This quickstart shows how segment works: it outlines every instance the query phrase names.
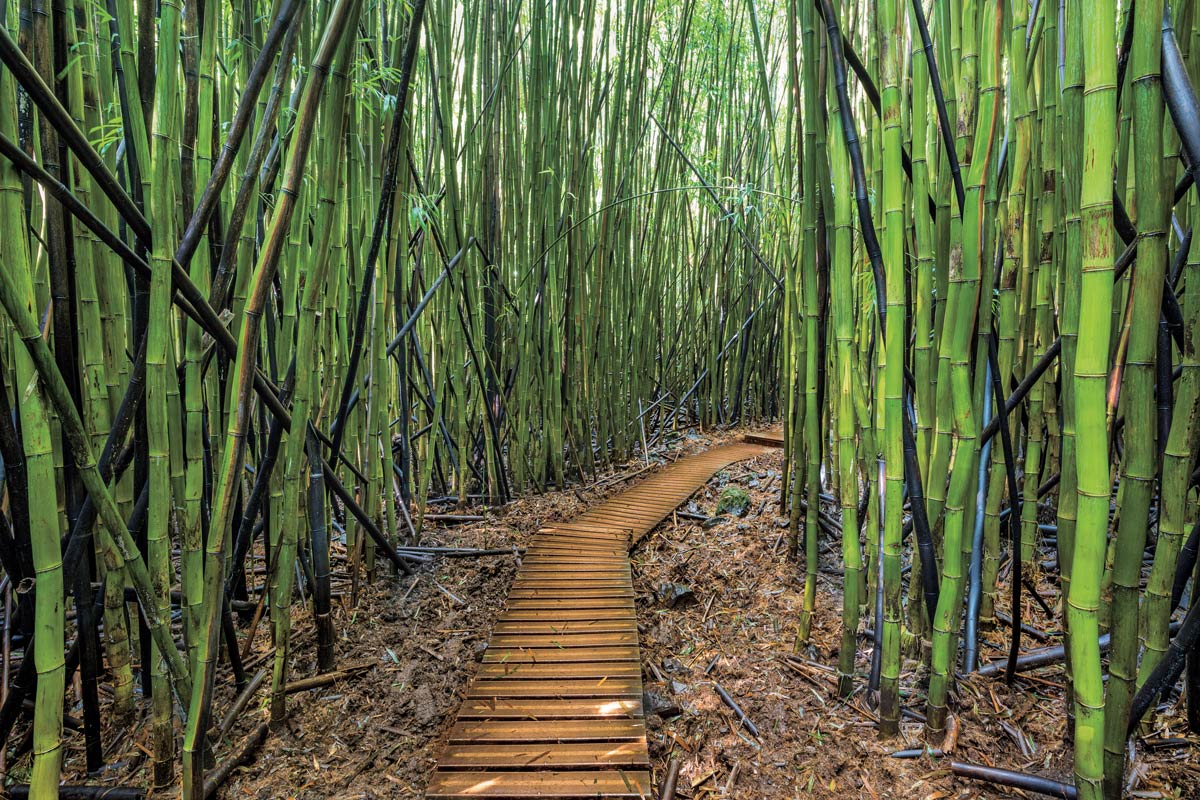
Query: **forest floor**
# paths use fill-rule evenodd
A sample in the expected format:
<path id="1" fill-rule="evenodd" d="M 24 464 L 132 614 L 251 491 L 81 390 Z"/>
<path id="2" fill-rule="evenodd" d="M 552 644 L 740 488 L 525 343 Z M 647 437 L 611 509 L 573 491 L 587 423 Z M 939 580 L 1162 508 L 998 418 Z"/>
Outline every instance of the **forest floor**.
<path id="1" fill-rule="evenodd" d="M 266 740 L 251 766 L 234 775 L 219 797 L 269 799 L 292 796 L 298 800 L 369 798 L 421 798 L 435 762 L 516 573 L 517 563 L 513 555 L 481 558 L 440 559 L 399 582 L 390 578 L 390 567 L 381 566 L 376 582 L 364 588 L 354 611 L 344 604 L 337 612 L 339 666 L 371 662 L 374 666 L 338 684 L 290 696 L 288 720 Z M 522 548 L 542 524 L 572 519 L 590 506 L 636 481 L 647 465 L 638 457 L 588 484 L 526 497 L 495 508 L 469 508 L 456 513 L 485 516 L 480 522 L 426 528 L 422 545 L 480 548 Z M 740 436 L 733 432 L 706 436 L 686 434 L 666 448 L 651 453 L 651 466 Z M 300 638 L 292 671 L 294 678 L 315 674 L 315 650 L 308 615 L 301 610 L 293 626 Z M 231 734 L 231 741 L 246 735 L 263 717 L 248 713 Z"/>
<path id="2" fill-rule="evenodd" d="M 840 543 L 822 534 L 816 615 L 809 645 L 795 651 L 796 625 L 803 599 L 803 574 L 787 557 L 787 528 L 778 506 L 782 453 L 776 450 L 721 471 L 681 509 L 642 541 L 633 553 L 653 777 L 657 787 L 672 757 L 680 761 L 679 798 L 1003 798 L 1027 795 L 951 776 L 944 758 L 889 758 L 891 752 L 923 745 L 920 719 L 904 720 L 901 738 L 880 741 L 862 677 L 869 672 L 870 642 L 860 639 L 859 688 L 848 701 L 837 701 L 834 667 L 840 642 L 841 586 Z M 382 564 L 375 582 L 360 588 L 358 606 L 350 608 L 348 586 L 335 610 L 339 667 L 366 667 L 335 684 L 289 695 L 287 720 L 271 732 L 248 766 L 233 772 L 219 798 L 296 799 L 420 798 L 517 567 L 514 556 L 438 560 L 398 582 Z M 960 682 L 950 706 L 960 731 L 952 758 L 1068 780 L 1070 757 L 1061 665 L 1018 676 L 1012 688 L 999 678 L 972 677 Z M 521 548 L 541 524 L 569 519 L 595 502 L 626 487 L 646 466 L 637 458 L 591 484 L 524 498 L 494 509 L 463 511 L 484 516 L 483 521 L 426 529 L 425 545 L 491 548 Z M 1139 746 L 1130 796 L 1179 800 L 1200 797 L 1200 739 L 1188 737 L 1179 703 L 1159 717 L 1151 748 Z M 118 741 L 103 783 L 145 786 L 148 725 L 138 724 Z M 311 617 L 296 606 L 293 680 L 317 674 Z M 261 690 L 216 749 L 219 763 L 266 717 L 267 691 Z M 650 457 L 654 464 L 740 436 L 739 431 L 704 436 L 689 434 Z M 923 713 L 923 676 L 912 659 L 903 665 L 902 686 L 906 710 Z M 751 500 L 744 516 L 715 515 L 719 495 L 727 486 L 744 490 Z M 1008 628 L 985 629 L 984 659 L 1000 658 L 1006 651 Z M 753 737 L 716 695 L 714 683 L 723 686 L 759 731 Z M 249 672 L 270 666 L 269 636 L 262 624 Z M 82 782 L 82 747 L 76 736 L 67 742 L 67 768 Z M 1029 602 L 1024 619 L 1051 635 L 1058 625 Z M 214 716 L 222 715 L 233 698 L 232 686 L 220 686 Z M 1053 604 L 1052 580 L 1045 579 L 1038 591 Z M 1026 636 L 1026 649 L 1042 645 Z"/>
<path id="3" fill-rule="evenodd" d="M 803 571 L 787 560 L 787 521 L 778 515 L 782 453 L 775 451 L 717 474 L 685 509 L 711 522 L 676 515 L 653 532 L 634 553 L 634 583 L 638 596 L 645 689 L 665 711 L 648 719 L 652 765 L 661 776 L 672 757 L 681 761 L 679 788 L 684 797 L 789 798 L 983 798 L 1038 797 L 950 775 L 947 758 L 896 759 L 890 753 L 923 746 L 924 674 L 915 659 L 905 659 L 901 677 L 902 704 L 919 718 L 903 720 L 901 737 L 881 741 L 863 678 L 870 670 L 871 642 L 860 635 L 857 691 L 846 701 L 837 700 L 836 666 L 841 637 L 841 541 L 821 535 L 816 612 L 809 645 L 796 650 L 796 623 L 803 605 Z M 950 706 L 959 731 L 952 759 L 1029 772 L 1070 782 L 1071 758 L 1061 664 L 1018 675 L 1012 688 L 1002 678 L 974 675 L 959 682 Z M 1135 798 L 1200 798 L 1200 737 L 1188 737 L 1180 703 L 1159 718 L 1152 751 L 1140 746 L 1128 793 Z M 751 500 L 746 517 L 714 516 L 721 490 L 728 485 L 746 490 Z M 981 659 L 1001 659 L 1007 652 L 1009 628 L 984 628 Z M 1059 629 L 1027 596 L 1023 604 L 1025 622 L 1045 633 Z M 759 730 L 754 738 L 717 696 L 712 684 L 720 684 Z M 695 600 L 670 607 L 660 600 L 668 583 L 690 586 Z M 1054 605 L 1053 580 L 1039 580 L 1039 594 Z M 1056 643 L 1056 635 L 1043 644 L 1025 635 L 1023 650 Z M 1007 615 L 1010 605 L 999 597 L 996 610 Z"/>

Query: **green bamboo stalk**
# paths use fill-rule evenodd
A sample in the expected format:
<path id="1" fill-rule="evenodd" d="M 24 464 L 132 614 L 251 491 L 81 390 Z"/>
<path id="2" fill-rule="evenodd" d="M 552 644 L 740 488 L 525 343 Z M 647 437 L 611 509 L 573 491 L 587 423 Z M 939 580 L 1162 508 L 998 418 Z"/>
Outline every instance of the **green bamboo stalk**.
<path id="1" fill-rule="evenodd" d="M 854 397 L 861 385 L 856 373 L 854 343 L 852 212 L 850 193 L 843 190 L 835 195 L 833 210 L 833 246 L 831 250 L 831 298 L 833 314 L 836 366 L 837 407 L 835 441 L 837 454 L 839 498 L 842 511 L 842 558 L 845 570 L 843 588 L 842 632 L 838 663 L 839 695 L 846 698 L 854 689 L 862 562 L 857 511 L 859 495 L 858 464 L 855 439 L 857 416 L 854 406 Z M 848 187 L 850 182 L 849 158 L 844 147 L 829 147 L 830 174 L 835 186 Z M 837 93 L 829 91 L 831 136 L 836 140 L 842 135 Z"/>
<path id="2" fill-rule="evenodd" d="M 147 517 L 147 560 L 160 617 L 169 618 L 172 569 L 169 535 L 172 506 L 170 422 L 168 396 L 176 379 L 172 350 L 171 273 L 177 200 L 179 116 L 180 102 L 177 79 L 179 49 L 177 44 L 182 26 L 182 8 L 174 2 L 167 0 L 161 4 L 158 33 L 159 49 L 152 122 L 151 193 L 148 199 L 154 243 L 150 260 L 151 269 L 145 406 L 149 471 L 149 501 Z M 164 787 L 173 782 L 174 735 L 172 718 L 173 702 L 167 687 L 165 665 L 158 659 L 149 666 L 153 680 L 152 733 L 155 786 Z"/>
<path id="3" fill-rule="evenodd" d="M 905 18 L 903 0 L 885 0 L 879 7 L 878 21 L 883 80 L 882 101 L 883 184 L 882 207 L 885 224 L 883 261 L 887 266 L 887 312 L 883 346 L 878 350 L 881 364 L 884 427 L 879 436 L 885 440 L 884 451 L 886 478 L 883 551 L 884 604 L 882 664 L 881 668 L 880 733 L 887 738 L 898 734 L 900 713 L 899 673 L 901 664 L 900 637 L 902 610 L 900 573 L 901 569 L 903 504 L 905 488 L 902 438 L 898 433 L 903 425 L 906 311 L 904 262 L 905 256 L 905 188 L 901 159 L 902 143 L 900 86 L 904 79 L 904 52 L 898 45 L 905 38 Z"/>
<path id="4" fill-rule="evenodd" d="M 355 27 L 359 9 L 358 0 L 340 0 L 331 8 L 295 122 L 293 140 L 283 180 L 282 191 L 250 285 L 244 322 L 240 332 L 238 353 L 230 384 L 231 411 L 225 448 L 217 478 L 205 558 L 203 634 L 197 656 L 196 690 L 191 695 L 185 730 L 183 752 L 184 798 L 201 800 L 204 793 L 202 746 L 209 715 L 220 629 L 216 622 L 221 610 L 227 548 L 233 512 L 233 504 L 243 464 L 247 427 L 251 413 L 250 394 L 256 367 L 260 321 L 296 203 L 296 198 L 315 126 L 316 114 L 327 80 L 329 68 L 344 31 Z"/>
<path id="5" fill-rule="evenodd" d="M 1064 598 L 1069 596 L 1072 579 L 1075 535 L 1077 521 L 1076 414 L 1074 372 L 1080 322 L 1081 230 L 1080 202 L 1083 167 L 1083 147 L 1082 102 L 1084 85 L 1083 60 L 1082 4 L 1077 0 L 1066 0 L 1065 51 L 1062 102 L 1062 172 L 1064 191 L 1064 261 L 1058 291 L 1062 301 L 1060 326 L 1062 345 L 1059 373 L 1063 389 L 1062 405 L 1061 478 L 1058 495 L 1057 520 L 1057 545 L 1060 579 Z M 1069 685 L 1073 679 L 1072 649 L 1068 645 L 1065 665 Z M 1065 637 L 1069 643 L 1072 633 L 1068 617 Z"/>
<path id="6" fill-rule="evenodd" d="M 33 656 L 38 676 L 35 699 L 32 739 L 33 765 L 29 780 L 31 791 L 45 798 L 57 798 L 62 749 L 65 662 L 63 657 L 65 624 L 63 602 L 64 586 L 57 503 L 41 501 L 29 503 L 29 531 L 36 588 L 34 599 Z M 0 289 L 10 314 L 17 308 L 31 319 L 35 309 L 30 272 L 30 257 L 24 233 L 23 192 L 19 176 L 6 160 L 0 163 L 0 259 L 5 265 Z M 54 485 L 53 445 L 50 421 L 50 404 L 38 379 L 33 358 L 14 342 L 13 353 L 15 387 L 25 387 L 18 404 L 26 469 L 30 487 L 49 487 Z M 17 129 L 15 83 L 10 72 L 0 70 L 0 133 L 15 138 Z"/>
<path id="7" fill-rule="evenodd" d="M 1109 366 L 1109 310 L 1112 306 L 1114 264 L 1111 179 L 1115 160 L 1114 130 L 1116 85 L 1115 44 L 1115 2 L 1103 0 L 1090 6 L 1082 24 L 1084 76 L 1083 121 L 1088 134 L 1084 141 L 1083 173 L 1080 199 L 1081 235 L 1080 330 L 1089 332 L 1079 340 L 1073 376 L 1077 456 L 1078 521 L 1072 557 L 1072 579 L 1066 612 L 1070 629 L 1075 703 L 1075 784 L 1083 800 L 1101 797 L 1104 772 L 1104 690 L 1098 642 L 1100 591 L 1108 534 L 1110 485 L 1105 393 Z"/>
<path id="8" fill-rule="evenodd" d="M 1189 506 L 1188 494 L 1191 474 L 1200 440 L 1200 376 L 1196 332 L 1200 317 L 1200 296 L 1195 290 L 1200 281 L 1200 248 L 1192 246 L 1184 270 L 1185 291 L 1184 312 L 1184 347 L 1181 360 L 1181 376 L 1175 388 L 1175 400 L 1170 427 L 1162 453 L 1161 476 L 1159 488 L 1160 506 L 1158 537 L 1142 604 L 1141 628 L 1144 648 L 1138 675 L 1139 684 L 1144 682 L 1166 654 L 1170 641 L 1169 623 L 1172 611 L 1172 587 L 1178 554 L 1187 530 L 1187 519 L 1194 518 L 1194 506 Z M 1193 230 L 1200 219 L 1200 204 L 1193 201 L 1187 215 Z"/>
<path id="9" fill-rule="evenodd" d="M 187 320 L 184 324 L 182 338 L 182 384 L 184 455 L 184 486 L 180 500 L 182 508 L 179 522 L 181 551 L 180 568 L 185 635 L 190 669 L 196 670 L 203 597 L 203 554 L 204 432 L 206 409 L 205 392 L 215 393 L 216 383 L 211 379 L 206 383 L 202 370 L 203 334 L 199 325 Z M 215 3 L 205 3 L 202 25 L 203 34 L 199 43 L 197 111 L 196 167 L 195 172 L 196 202 L 211 176 L 213 142 L 211 121 L 214 113 L 215 70 L 219 14 Z M 208 294 L 210 269 L 203 259 L 193 259 L 188 273 L 201 293 Z M 205 234 L 198 248 L 203 252 L 207 250 L 208 239 Z"/>
<path id="10" fill-rule="evenodd" d="M 1115 544 L 1111 609 L 1112 647 L 1105 710 L 1104 796 L 1119 800 L 1123 790 L 1128 717 L 1137 677 L 1139 599 L 1141 576 L 1141 556 L 1145 547 L 1153 488 L 1158 468 L 1157 424 L 1154 394 L 1159 312 L 1168 259 L 1169 207 L 1163 160 L 1163 106 L 1160 69 L 1163 2 L 1139 2 L 1134 11 L 1134 42 L 1129 72 L 1133 133 L 1137 141 L 1135 156 L 1135 197 L 1139 230 L 1138 257 L 1132 280 L 1132 317 L 1122 395 L 1125 412 L 1125 452 L 1122 460 L 1120 517 Z"/>
<path id="11" fill-rule="evenodd" d="M 80 305 L 80 341 L 86 387 L 84 417 L 92 436 L 92 448 L 102 449 L 123 394 L 128 372 L 128 360 L 125 354 L 124 268 L 107 247 L 91 235 L 93 270 L 81 269 L 75 274 Z M 118 720 L 127 720 L 134 710 L 133 681 L 129 635 L 124 602 L 125 582 L 120 574 L 108 574 L 98 546 L 96 556 L 97 573 L 104 581 L 104 628 L 108 668 L 112 675 L 113 711 Z M 110 85 L 103 74 L 110 61 L 102 56 L 95 34 L 95 17 L 81 0 L 74 5 L 75 18 L 85 22 L 76 35 L 85 43 L 82 67 L 85 130 L 95 130 L 101 123 L 99 85 Z M 124 516 L 132 507 L 132 481 L 128 479 L 117 484 L 115 498 Z M 93 186 L 89 175 L 77 174 L 77 193 L 83 203 L 90 206 Z M 110 229 L 115 227 L 115 212 L 106 208 L 101 211 Z M 98 64 L 102 72 L 101 78 L 96 75 Z"/>
<path id="12" fill-rule="evenodd" d="M 973 392 L 970 371 L 970 346 L 982 260 L 985 256 L 983 224 L 984 185 L 988 176 L 996 142 L 999 53 L 1002 15 L 996 3 L 985 2 L 981 28 L 985 32 L 980 71 L 980 89 L 972 157 L 966 182 L 966 199 L 963 211 L 961 255 L 951 258 L 945 344 L 953 415 L 955 466 L 950 478 L 943 532 L 943 583 L 934 620 L 926 727 L 931 740 L 939 741 L 946 722 L 946 700 L 955 657 L 959 615 L 962 607 L 964 566 L 970 551 L 970 511 L 976 468 L 978 427 L 972 402 Z M 938 479 L 931 468 L 931 482 Z M 969 60 L 964 56 L 964 73 Z"/>

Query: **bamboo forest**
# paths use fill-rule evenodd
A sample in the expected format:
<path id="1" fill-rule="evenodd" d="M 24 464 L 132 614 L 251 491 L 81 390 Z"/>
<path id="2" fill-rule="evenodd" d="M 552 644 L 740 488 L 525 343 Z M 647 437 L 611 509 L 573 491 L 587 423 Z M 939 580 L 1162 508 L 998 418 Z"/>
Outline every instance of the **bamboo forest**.
<path id="1" fill-rule="evenodd" d="M 0 795 L 39 800 L 177 798 L 921 798 L 1200 799 L 1200 242 L 1200 1 L 1177 0 L 0 0 Z"/>

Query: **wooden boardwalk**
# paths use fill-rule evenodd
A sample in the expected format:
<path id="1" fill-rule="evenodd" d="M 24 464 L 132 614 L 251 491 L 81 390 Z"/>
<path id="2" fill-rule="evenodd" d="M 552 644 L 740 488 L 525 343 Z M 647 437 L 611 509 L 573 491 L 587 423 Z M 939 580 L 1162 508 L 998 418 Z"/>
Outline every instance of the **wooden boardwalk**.
<path id="1" fill-rule="evenodd" d="M 746 434 L 745 441 L 751 443 L 763 445 L 770 447 L 783 447 L 783 434 L 781 430 L 772 430 Z"/>
<path id="2" fill-rule="evenodd" d="M 530 543 L 497 623 L 426 792 L 427 798 L 652 798 L 643 706 L 640 656 L 629 549 L 722 468 L 766 451 L 764 446 L 747 442 L 725 445 L 680 459 L 569 522 L 542 527 Z"/>

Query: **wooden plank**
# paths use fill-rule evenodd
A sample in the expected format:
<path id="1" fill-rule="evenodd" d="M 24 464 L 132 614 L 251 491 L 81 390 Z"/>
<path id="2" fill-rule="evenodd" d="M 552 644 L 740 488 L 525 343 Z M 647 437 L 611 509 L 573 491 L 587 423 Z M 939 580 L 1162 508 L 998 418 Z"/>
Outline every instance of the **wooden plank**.
<path id="1" fill-rule="evenodd" d="M 591 557 L 621 559 L 627 557 L 629 550 L 629 542 L 623 542 L 610 545 L 586 545 L 568 540 L 542 538 L 531 543 L 526 549 L 526 555 L 542 550 L 560 552 L 575 557 Z"/>
<path id="2" fill-rule="evenodd" d="M 548 578 L 541 580 L 531 580 L 523 581 L 518 588 L 525 590 L 536 590 L 544 592 L 560 592 L 568 588 L 562 584 L 571 582 L 554 578 Z M 581 577 L 577 577 L 573 579 L 584 584 L 587 588 L 609 590 L 615 589 L 629 591 L 631 587 L 627 578 L 625 581 Z"/>
<path id="3" fill-rule="evenodd" d="M 544 577 L 531 577 L 527 578 L 519 576 L 514 582 L 512 586 L 518 589 L 536 589 L 540 590 L 569 588 L 573 587 L 598 589 L 619 588 L 630 589 L 631 585 L 629 578 L 620 579 L 612 578 L 589 577 L 585 579 L 574 580 Z"/>
<path id="4" fill-rule="evenodd" d="M 631 588 L 611 588 L 563 590 L 549 589 L 515 589 L 510 592 L 509 599 L 571 598 L 635 598 L 635 593 Z"/>
<path id="5" fill-rule="evenodd" d="M 654 521 L 646 521 L 646 519 L 638 519 L 635 522 L 634 519 L 630 519 L 629 527 L 636 532 L 636 531 L 641 530 L 646 527 L 646 525 Z"/>
<path id="6" fill-rule="evenodd" d="M 652 795 L 650 776 L 647 771 L 532 771 L 510 772 L 488 771 L 440 771 L 435 774 L 425 792 L 425 797 L 440 800 L 451 798 L 507 798 L 534 797 L 557 798 L 561 800 L 576 800 L 580 798 L 637 798 L 644 800 Z"/>
<path id="7" fill-rule="evenodd" d="M 623 554 L 619 556 L 611 555 L 594 556 L 571 553 L 541 553 L 536 552 L 526 554 L 522 559 L 522 567 L 545 566 L 574 566 L 579 569 L 593 566 L 619 570 L 627 568 L 630 562 L 628 555 Z"/>
<path id="8" fill-rule="evenodd" d="M 584 678 L 609 678 L 640 676 L 641 668 L 640 662 L 520 662 L 513 660 L 507 661 L 483 663 L 476 674 L 480 678 L 494 678 L 550 680 Z"/>
<path id="9" fill-rule="evenodd" d="M 627 535 L 628 531 L 619 525 L 588 523 L 579 521 L 577 517 L 576 521 L 565 523 L 547 523 L 537 530 L 542 531 L 566 531 L 586 534 L 616 536 Z"/>
<path id="10" fill-rule="evenodd" d="M 558 530 L 550 531 L 542 530 L 531 541 L 532 543 L 555 539 L 599 546 L 627 546 L 630 541 L 630 534 L 623 532 L 619 535 L 599 534 L 592 534 L 580 531 L 564 531 Z"/>
<path id="11" fill-rule="evenodd" d="M 635 646 L 539 647 L 510 648 L 489 646 L 483 656 L 483 663 L 538 663 L 561 662 L 616 662 L 627 661 L 638 662 L 640 658 L 640 649 Z"/>
<path id="12" fill-rule="evenodd" d="M 749 433 L 744 436 L 744 441 L 748 443 L 770 447 L 783 447 L 783 435 L 781 431 L 763 431 L 765 432 Z"/>
<path id="13" fill-rule="evenodd" d="M 527 553 L 527 557 L 522 563 L 522 573 L 534 569 L 545 570 L 549 568 L 559 568 L 568 571 L 588 571 L 597 570 L 622 573 L 629 573 L 630 561 L 628 555 L 616 556 L 589 556 L 566 552 L 558 553 L 549 553 L 535 552 Z"/>
<path id="14" fill-rule="evenodd" d="M 632 590 L 632 585 L 628 576 L 622 578 L 595 576 L 564 578 L 548 574 L 535 574 L 528 576 L 520 576 L 513 582 L 513 588 L 523 590 L 556 590 L 569 589 L 576 586 L 582 589 L 615 589 Z"/>
<path id="15" fill-rule="evenodd" d="M 640 740 L 631 742 L 565 743 L 527 745 L 523 744 L 449 744 L 438 759 L 438 769 L 510 769 L 514 767 L 529 769 L 568 768 L 648 768 L 649 762 L 646 742 Z"/>
<path id="16" fill-rule="evenodd" d="M 514 584 L 515 588 L 521 591 L 535 591 L 543 593 L 552 592 L 560 592 L 570 588 L 571 581 L 565 581 L 552 578 L 544 578 L 542 579 L 526 579 Z M 600 591 L 631 591 L 631 583 L 627 580 L 595 579 L 577 580 L 582 588 Z"/>
<path id="17" fill-rule="evenodd" d="M 581 620 L 555 622 L 523 620 L 502 621 L 496 622 L 494 633 L 505 635 L 516 634 L 566 634 L 589 633 L 630 633 L 636 635 L 637 629 L 635 620 L 627 619 Z"/>
<path id="18" fill-rule="evenodd" d="M 649 500 L 638 502 L 623 502 L 620 511 L 626 514 L 638 514 L 647 517 L 655 516 L 662 517 L 671 512 L 676 506 L 671 504 L 673 499 L 667 498 L 660 498 L 655 500 Z"/>
<path id="19" fill-rule="evenodd" d="M 465 701 L 459 713 L 459 719 L 548 719 L 565 718 L 576 719 L 599 718 L 640 718 L 643 712 L 641 695 L 636 697 L 620 698 L 607 697 L 598 699 L 580 698 L 473 698 Z"/>
<path id="20" fill-rule="evenodd" d="M 540 531 L 566 531 L 596 534 L 619 535 L 628 534 L 628 530 L 621 526 L 594 520 L 585 520 L 586 512 L 570 522 L 564 523 L 548 523 L 539 528 Z"/>
<path id="21" fill-rule="evenodd" d="M 550 546 L 545 545 L 528 548 L 522 558 L 522 565 L 529 565 L 541 562 L 574 563 L 584 566 L 592 565 L 614 567 L 623 567 L 628 565 L 629 561 L 628 550 L 624 548 L 613 551 L 581 551 L 574 548 Z"/>
<path id="22" fill-rule="evenodd" d="M 594 578 L 631 582 L 631 571 L 628 565 L 594 564 L 531 564 L 519 571 L 516 580 L 543 580 L 547 579 L 570 580 Z"/>
<path id="23" fill-rule="evenodd" d="M 597 533 L 619 534 L 623 533 L 627 534 L 628 530 L 619 526 L 582 522 L 582 516 L 573 521 L 566 523 L 554 523 L 543 526 L 540 530 L 547 531 L 579 531 Z"/>
<path id="24" fill-rule="evenodd" d="M 545 577 L 564 576 L 573 578 L 580 576 L 595 577 L 599 576 L 617 578 L 631 579 L 631 571 L 628 565 L 593 564 L 589 565 L 577 563 L 555 564 L 528 564 L 521 571 L 521 577 Z"/>
<path id="25" fill-rule="evenodd" d="M 527 564 L 546 561 L 551 562 L 595 563 L 620 565 L 627 564 L 630 556 L 628 548 L 622 548 L 618 551 L 601 553 L 582 553 L 572 548 L 565 552 L 560 548 L 549 548 L 552 552 L 537 552 L 543 548 L 535 546 L 533 552 L 526 551 L 522 555 L 522 563 Z"/>
<path id="26" fill-rule="evenodd" d="M 615 543 L 628 542 L 629 535 L 626 529 L 616 533 L 596 532 L 584 530 L 562 529 L 542 529 L 535 535 L 534 540 L 552 537 L 599 543 Z"/>
<path id="27" fill-rule="evenodd" d="M 556 698 L 586 697 L 591 698 L 614 698 L 641 697 L 642 687 L 640 678 L 613 678 L 606 679 L 550 680 L 546 681 L 524 680 L 490 679 L 475 680 L 469 688 L 467 696 L 473 698 L 495 697 Z"/>
<path id="28" fill-rule="evenodd" d="M 619 505 L 615 504 L 610 509 L 605 509 L 605 513 L 615 520 L 631 519 L 640 521 L 652 515 L 657 515 L 665 506 L 665 502 L 660 500 L 646 507 L 639 507 L 622 501 Z"/>
<path id="29" fill-rule="evenodd" d="M 486 720 L 458 722 L 451 729 L 448 740 L 453 743 L 502 743 L 616 741 L 645 739 L 645 725 L 640 719 L 623 718 L 601 719 L 578 720 Z"/>
<path id="30" fill-rule="evenodd" d="M 597 608 L 593 609 L 511 609 L 504 611 L 498 619 L 505 622 L 516 621 L 540 621 L 556 623 L 571 621 L 588 621 L 622 619 L 632 620 L 634 616 L 630 608 Z"/>
<path id="31" fill-rule="evenodd" d="M 631 583 L 630 573 L 625 573 L 622 569 L 615 572 L 588 569 L 588 567 L 576 567 L 570 570 L 558 570 L 570 574 L 570 579 L 553 577 L 553 571 L 541 570 L 527 572 L 523 570 L 517 573 L 514 583 L 538 583 L 548 581 L 569 582 L 581 588 L 586 589 L 588 583 L 601 582 L 610 583 L 614 581 L 623 582 L 627 584 Z"/>
<path id="32" fill-rule="evenodd" d="M 553 599 L 548 598 L 532 599 L 510 598 L 506 608 L 513 609 L 540 609 L 545 610 L 559 608 L 623 608 L 633 612 L 634 606 L 631 598 L 618 597 L 614 598 L 575 598 Z"/>
<path id="33" fill-rule="evenodd" d="M 575 648 L 634 646 L 638 645 L 638 635 L 635 627 L 632 631 L 535 634 L 515 634 L 509 635 L 498 633 L 492 636 L 489 642 L 489 648 L 554 648 L 558 649 Z"/>
<path id="34" fill-rule="evenodd" d="M 577 543 L 558 541 L 542 541 L 531 543 L 526 549 L 526 554 L 540 553 L 544 552 L 549 554 L 562 553 L 573 555 L 585 555 L 621 557 L 629 551 L 626 544 L 604 545 L 582 545 Z"/>
<path id="35" fill-rule="evenodd" d="M 602 538 L 559 532 L 543 532 L 534 537 L 530 542 L 530 546 L 536 546 L 549 543 L 567 544 L 583 548 L 596 549 L 627 549 L 631 539 L 627 536 Z"/>
<path id="36" fill-rule="evenodd" d="M 660 518 L 676 507 L 675 496 L 664 496 L 642 504 L 623 504 L 619 507 L 607 511 L 614 519 L 627 518 L 633 518 L 642 521 L 649 519 Z"/>
<path id="37" fill-rule="evenodd" d="M 627 548 L 607 549 L 584 549 L 562 545 L 543 545 L 531 545 L 525 552 L 526 557 L 536 556 L 549 557 L 591 557 L 597 559 L 615 559 L 627 557 L 628 552 Z"/>

